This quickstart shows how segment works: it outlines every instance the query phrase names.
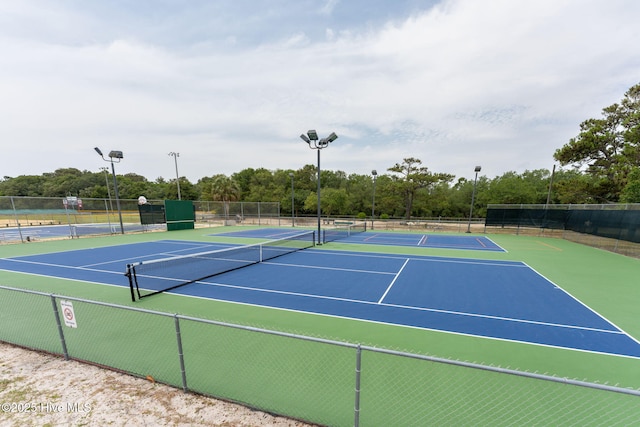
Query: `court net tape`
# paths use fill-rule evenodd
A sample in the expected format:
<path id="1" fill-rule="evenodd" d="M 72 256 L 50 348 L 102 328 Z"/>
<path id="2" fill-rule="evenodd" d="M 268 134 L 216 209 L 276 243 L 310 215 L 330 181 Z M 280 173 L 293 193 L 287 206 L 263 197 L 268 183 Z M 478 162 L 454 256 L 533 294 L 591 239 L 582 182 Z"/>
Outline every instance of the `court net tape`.
<path id="1" fill-rule="evenodd" d="M 283 238 L 262 243 L 181 256 L 177 256 L 128 264 L 125 275 L 129 280 L 132 300 L 138 299 L 175 289 L 182 286 L 288 254 L 314 246 L 315 238 L 315 231 L 306 232 Z"/>
<path id="2" fill-rule="evenodd" d="M 326 243 L 341 239 L 347 238 L 355 234 L 367 231 L 366 221 L 361 222 L 357 222 L 342 224 L 336 223 L 334 228 L 327 228 L 323 229 L 323 237 L 322 239 L 323 243 Z"/>

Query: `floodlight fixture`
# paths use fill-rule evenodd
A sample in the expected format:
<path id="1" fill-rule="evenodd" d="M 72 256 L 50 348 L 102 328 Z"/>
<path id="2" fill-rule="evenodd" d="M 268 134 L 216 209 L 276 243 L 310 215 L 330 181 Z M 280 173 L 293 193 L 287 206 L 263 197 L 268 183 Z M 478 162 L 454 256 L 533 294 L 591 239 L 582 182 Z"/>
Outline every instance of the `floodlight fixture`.
<path id="1" fill-rule="evenodd" d="M 320 178 L 321 174 L 320 163 L 320 150 L 327 147 L 332 142 L 336 140 L 339 137 L 333 132 L 326 138 L 319 139 L 316 130 L 309 130 L 306 135 L 304 134 L 300 135 L 300 138 L 308 144 L 310 149 L 317 149 L 317 234 L 317 241 L 320 245 L 322 241 L 321 232 L 321 187 Z"/>
<path id="2" fill-rule="evenodd" d="M 333 131 L 329 136 L 325 138 L 319 139 L 317 132 L 314 130 L 310 130 L 305 134 L 301 134 L 300 138 L 308 144 L 310 148 L 315 149 L 319 149 L 326 148 L 331 142 L 335 141 L 338 137 Z"/>
<path id="3" fill-rule="evenodd" d="M 113 159 L 114 158 L 119 159 L 123 159 L 123 155 L 122 151 L 111 150 L 108 156 Z"/>
<path id="4" fill-rule="evenodd" d="M 124 234 L 124 229 L 122 217 L 122 213 L 120 204 L 118 187 L 117 182 L 114 163 L 114 159 L 118 159 L 118 163 L 122 158 L 123 160 L 123 155 L 122 151 L 112 150 L 109 154 L 109 159 L 105 158 L 100 148 L 94 146 L 94 150 L 101 156 L 103 160 L 111 163 L 111 166 L 114 184 L 114 189 L 119 219 L 120 224 L 121 234 Z"/>
<path id="5" fill-rule="evenodd" d="M 481 171 L 481 166 L 476 166 L 474 171 L 477 173 Z"/>

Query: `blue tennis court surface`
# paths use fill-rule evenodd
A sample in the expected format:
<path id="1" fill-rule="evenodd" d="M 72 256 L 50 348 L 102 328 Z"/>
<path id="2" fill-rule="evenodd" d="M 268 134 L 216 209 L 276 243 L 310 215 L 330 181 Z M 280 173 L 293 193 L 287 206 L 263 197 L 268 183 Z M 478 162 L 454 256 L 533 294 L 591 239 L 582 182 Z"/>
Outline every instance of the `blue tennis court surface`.
<path id="1" fill-rule="evenodd" d="M 120 224 L 90 223 L 86 224 L 76 224 L 44 225 L 24 226 L 20 228 L 14 227 L 8 227 L 0 229 L 0 241 L 14 241 L 59 238 L 98 234 L 116 234 L 120 233 Z M 125 223 L 123 226 L 126 232 L 134 232 L 147 231 L 166 228 L 164 224 L 144 225 L 133 223 Z"/>
<path id="2" fill-rule="evenodd" d="M 367 231 L 368 232 L 354 233 L 338 240 L 341 243 L 387 245 L 432 248 L 463 249 L 470 250 L 493 251 L 505 252 L 504 249 L 485 236 L 465 236 L 453 235 L 413 234 Z M 247 230 L 216 234 L 219 236 L 278 239 L 300 232 L 299 229 L 295 229 L 287 230 L 271 228 L 260 228 Z"/>
<path id="3" fill-rule="evenodd" d="M 640 343 L 522 262 L 379 254 L 309 249 L 200 281 L 175 289 L 171 293 L 189 297 L 203 298 L 417 328 L 584 351 L 640 358 Z M 0 269 L 123 287 L 123 298 L 129 298 L 128 280 L 124 277 L 125 265 L 132 262 L 200 252 L 230 246 L 210 243 L 168 240 L 40 255 L 0 259 Z"/>

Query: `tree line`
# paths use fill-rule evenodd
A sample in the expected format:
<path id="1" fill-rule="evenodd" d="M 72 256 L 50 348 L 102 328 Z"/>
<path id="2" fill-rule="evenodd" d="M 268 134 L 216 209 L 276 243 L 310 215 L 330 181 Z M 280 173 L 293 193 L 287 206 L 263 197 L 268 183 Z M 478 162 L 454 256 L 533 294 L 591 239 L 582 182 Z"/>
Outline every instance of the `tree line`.
<path id="1" fill-rule="evenodd" d="M 323 214 L 335 216 L 369 216 L 374 212 L 376 217 L 432 217 L 463 218 L 469 215 L 472 196 L 475 187 L 474 215 L 484 217 L 487 204 L 529 204 L 640 203 L 640 83 L 629 89 L 620 103 L 604 108 L 602 118 L 585 120 L 580 126 L 580 133 L 553 154 L 560 166 L 559 170 L 536 169 L 518 173 L 511 171 L 492 179 L 480 175 L 476 181 L 455 177 L 451 174 L 431 172 L 418 158 L 405 158 L 378 175 L 356 174 L 326 170 L 321 171 L 321 205 Z M 192 184 L 185 176 L 179 179 L 181 198 L 185 200 L 219 201 L 280 202 L 282 214 L 313 215 L 317 208 L 317 171 L 314 165 L 307 165 L 297 170 L 274 170 L 248 168 L 228 176 L 220 174 L 202 178 Z M 0 182 L 0 196 L 13 196 L 103 198 L 113 197 L 112 178 L 106 169 L 101 172 L 81 171 L 72 167 L 37 176 L 4 177 Z M 140 175 L 130 173 L 117 176 L 120 198 L 135 199 L 142 195 L 151 200 L 178 199 L 177 181 L 161 178 L 151 181 Z"/>
<path id="2" fill-rule="evenodd" d="M 338 216 L 355 216 L 362 213 L 369 217 L 374 207 L 376 217 L 465 217 L 469 215 L 474 181 L 459 177 L 455 182 L 453 175 L 430 172 L 417 158 L 408 158 L 377 175 L 347 174 L 341 171 L 321 170 L 321 202 L 323 214 Z M 297 170 L 245 169 L 230 176 L 218 175 L 203 178 L 194 184 L 184 177 L 180 177 L 180 191 L 182 200 L 206 200 L 259 202 L 280 202 L 282 215 L 291 214 L 293 182 L 293 205 L 296 215 L 313 215 L 317 208 L 317 168 L 311 164 Z M 22 176 L 0 180 L 0 195 L 7 196 L 105 198 L 114 197 L 113 182 L 110 174 L 67 168 L 37 176 Z M 521 173 L 509 172 L 492 179 L 479 175 L 476 185 L 474 214 L 481 217 L 485 214 L 487 204 L 511 203 L 534 204 L 546 203 L 551 182 L 551 171 L 543 169 Z M 117 175 L 120 198 L 135 199 L 142 195 L 151 200 L 178 199 L 176 180 L 157 179 L 153 182 L 137 174 Z M 598 199 L 584 191 L 582 186 L 575 184 L 587 180 L 585 174 L 575 171 L 558 171 L 554 176 L 550 203 L 599 203 Z"/>

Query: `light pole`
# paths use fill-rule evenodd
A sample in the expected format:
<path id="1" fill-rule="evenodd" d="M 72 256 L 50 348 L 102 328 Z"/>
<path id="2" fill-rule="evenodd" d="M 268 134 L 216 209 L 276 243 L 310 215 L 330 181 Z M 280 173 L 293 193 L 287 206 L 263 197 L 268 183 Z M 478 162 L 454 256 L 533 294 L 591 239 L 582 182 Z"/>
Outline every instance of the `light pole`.
<path id="1" fill-rule="evenodd" d="M 376 170 L 372 170 L 371 173 L 373 177 L 373 186 L 372 207 L 372 216 L 371 214 L 372 220 L 372 225 L 371 229 L 373 230 L 374 229 L 375 209 L 375 190 L 376 186 L 377 172 Z"/>
<path id="2" fill-rule="evenodd" d="M 108 168 L 106 167 L 101 167 L 100 170 L 102 170 L 104 172 L 105 178 L 105 184 L 107 188 L 109 203 L 109 205 L 112 212 L 113 210 L 112 200 L 111 196 L 109 184 L 108 179 Z"/>
<path id="3" fill-rule="evenodd" d="M 108 155 L 109 159 L 105 158 L 101 150 L 97 146 L 93 149 L 101 156 L 103 160 L 111 163 L 111 166 L 114 184 L 114 189 L 119 219 L 121 230 L 121 234 L 124 234 L 124 229 L 123 225 L 122 214 L 120 205 L 118 188 L 114 164 L 114 158 L 117 159 L 117 164 L 123 159 L 123 155 L 122 151 L 118 151 L 112 150 Z"/>
<path id="4" fill-rule="evenodd" d="M 471 224 L 473 209 L 475 198 L 475 196 L 477 181 L 478 174 L 481 170 L 481 166 L 476 166 L 474 170 L 475 174 L 474 187 L 473 187 L 471 203 L 469 219 L 467 233 L 471 233 Z"/>
<path id="5" fill-rule="evenodd" d="M 551 199 L 552 189 L 555 172 L 556 166 L 554 163 L 553 167 L 549 183 L 548 193 L 546 201 L 545 209 L 547 209 Z"/>
<path id="6" fill-rule="evenodd" d="M 327 137 L 319 140 L 316 130 L 309 130 L 306 135 L 301 133 L 300 138 L 308 144 L 310 149 L 314 149 L 317 150 L 317 229 L 317 241 L 319 246 L 322 240 L 321 235 L 321 197 L 320 193 L 321 189 L 320 178 L 320 150 L 326 148 L 332 142 L 336 140 L 339 137 L 333 132 Z"/>
<path id="7" fill-rule="evenodd" d="M 177 189 L 178 195 L 178 200 L 181 200 L 181 194 L 179 180 L 178 168 L 177 159 L 179 157 L 179 153 L 175 152 L 171 152 L 167 155 L 174 157 L 175 166 L 176 174 Z"/>
<path id="8" fill-rule="evenodd" d="M 289 175 L 291 179 L 291 198 L 292 208 L 291 206 L 292 212 L 292 227 L 295 227 L 295 218 L 294 199 L 294 174 L 291 172 Z"/>

